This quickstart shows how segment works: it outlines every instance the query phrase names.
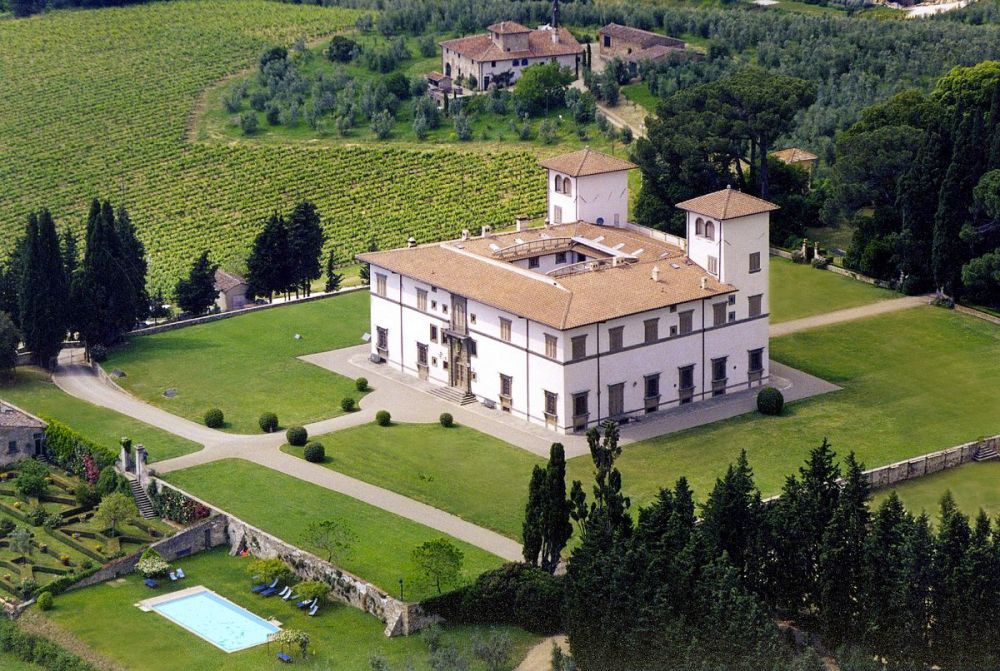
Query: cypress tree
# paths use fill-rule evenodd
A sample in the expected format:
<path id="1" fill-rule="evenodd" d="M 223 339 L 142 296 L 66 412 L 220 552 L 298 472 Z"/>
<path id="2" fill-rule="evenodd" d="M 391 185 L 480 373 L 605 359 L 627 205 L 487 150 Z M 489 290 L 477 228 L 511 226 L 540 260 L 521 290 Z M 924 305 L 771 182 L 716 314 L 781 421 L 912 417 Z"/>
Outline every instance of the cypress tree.
<path id="1" fill-rule="evenodd" d="M 943 177 L 948 161 L 946 146 L 939 132 L 932 128 L 926 134 L 912 164 L 898 182 L 896 204 L 901 220 L 901 231 L 898 248 L 900 270 L 904 276 L 903 290 L 910 294 L 930 289 L 934 282 L 931 261 L 931 251 L 938 200 Z"/>
<path id="2" fill-rule="evenodd" d="M 702 531 L 714 557 L 726 553 L 732 563 L 741 573 L 745 570 L 752 543 L 758 536 L 762 519 L 762 509 L 760 493 L 755 486 L 745 450 L 742 450 L 735 468 L 731 463 L 723 478 L 718 479 L 704 506 Z"/>
<path id="3" fill-rule="evenodd" d="M 940 503 L 940 524 L 935 546 L 933 567 L 934 572 L 932 650 L 934 660 L 944 668 L 963 668 L 963 646 L 967 644 L 962 626 L 966 621 L 966 606 L 963 602 L 966 595 L 965 582 L 965 562 L 972 534 L 967 517 L 959 511 L 950 492 L 946 492 Z"/>
<path id="4" fill-rule="evenodd" d="M 209 309 L 214 302 L 218 293 L 215 288 L 215 273 L 219 266 L 209 260 L 209 253 L 206 249 L 193 263 L 187 277 L 178 281 L 175 290 L 175 294 L 179 307 L 185 312 L 195 315 L 200 315 Z"/>
<path id="5" fill-rule="evenodd" d="M 289 284 L 296 286 L 296 293 L 300 288 L 304 295 L 309 295 L 311 282 L 321 276 L 320 257 L 325 237 L 320 224 L 320 218 L 314 205 L 308 201 L 304 201 L 295 206 L 287 222 L 288 255 L 289 263 Z"/>
<path id="6" fill-rule="evenodd" d="M 274 212 L 254 241 L 247 263 L 248 293 L 260 297 L 266 296 L 270 302 L 275 292 L 283 292 L 290 286 L 289 269 L 288 235 L 284 220 L 279 214 Z"/>
<path id="7" fill-rule="evenodd" d="M 561 554 L 572 534 L 573 529 L 570 520 L 570 505 L 567 499 L 565 478 L 566 466 L 564 448 L 561 443 L 552 443 L 550 450 L 550 456 L 545 472 L 543 495 L 542 541 L 540 565 L 542 569 L 554 574 L 561 559 Z"/>
<path id="8" fill-rule="evenodd" d="M 128 291 L 131 296 L 131 306 L 129 315 L 122 315 L 128 317 L 129 325 L 143 320 L 148 316 L 150 300 L 146 287 L 147 263 L 144 245 L 138 238 L 136 230 L 126 209 L 122 206 L 118 209 L 115 226 L 121 248 L 123 264 L 127 271 L 125 275 Z"/>
<path id="9" fill-rule="evenodd" d="M 19 290 L 19 309 L 21 320 L 21 330 L 26 348 L 33 352 L 37 364 L 46 367 L 51 366 L 60 349 L 66 334 L 68 293 L 59 240 L 50 212 L 44 209 L 36 215 L 31 214 L 28 221 Z"/>
<path id="10" fill-rule="evenodd" d="M 370 264 L 366 263 L 362 263 L 358 274 L 363 285 L 370 285 Z M 369 239 L 369 243 L 366 251 L 371 252 L 378 251 L 378 246 L 375 237 L 373 236 Z"/>
<path id="11" fill-rule="evenodd" d="M 339 291 L 344 275 L 336 272 L 336 252 L 332 248 L 327 259 L 325 271 L 326 279 L 324 290 L 327 292 L 332 292 Z"/>
<path id="12" fill-rule="evenodd" d="M 65 226 L 61 236 L 63 267 L 68 287 L 79 265 L 79 244 L 77 236 L 69 226 Z"/>
<path id="13" fill-rule="evenodd" d="M 522 550 L 525 561 L 534 566 L 538 565 L 542 544 L 543 492 L 545 481 L 545 471 L 537 463 L 533 469 L 529 487 L 529 491 L 522 528 L 523 545 Z"/>
<path id="14" fill-rule="evenodd" d="M 27 240 L 25 235 L 20 235 L 15 242 L 13 249 L 5 263 L 0 268 L 0 311 L 6 312 L 16 326 L 20 327 L 20 302 L 19 295 L 25 250 Z"/>

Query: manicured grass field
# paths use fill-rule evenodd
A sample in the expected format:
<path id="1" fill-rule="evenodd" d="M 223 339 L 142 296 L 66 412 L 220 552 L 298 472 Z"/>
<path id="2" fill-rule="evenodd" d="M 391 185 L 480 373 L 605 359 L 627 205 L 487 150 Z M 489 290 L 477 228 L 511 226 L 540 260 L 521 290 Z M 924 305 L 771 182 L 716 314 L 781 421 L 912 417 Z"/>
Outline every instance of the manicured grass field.
<path id="1" fill-rule="evenodd" d="M 771 316 L 770 321 L 776 323 L 899 297 L 898 293 L 877 287 L 828 271 L 815 269 L 807 264 L 797 264 L 779 257 L 770 257 Z"/>
<path id="2" fill-rule="evenodd" d="M 545 462 L 525 451 L 478 431 L 462 426 L 444 428 L 437 424 L 394 424 L 386 428 L 370 424 L 312 438 L 324 444 L 327 456 L 327 467 L 419 500 L 516 539 L 521 538 L 521 523 L 532 467 Z M 282 450 L 301 457 L 303 449 L 286 445 Z"/>
<path id="3" fill-rule="evenodd" d="M 398 579 L 404 578 L 404 595 L 409 600 L 421 599 L 437 592 L 419 576 L 411 561 L 412 550 L 421 543 L 446 535 L 432 529 L 324 488 L 243 460 L 228 459 L 166 474 L 166 479 L 195 495 L 286 541 L 309 550 L 315 550 L 302 537 L 310 522 L 334 519 L 346 523 L 358 537 L 350 555 L 341 562 L 344 568 L 394 593 L 398 593 Z M 500 558 L 465 543 L 454 540 L 465 554 L 464 575 L 469 581 L 483 571 L 501 565 Z"/>
<path id="4" fill-rule="evenodd" d="M 979 463 L 971 463 L 960 467 L 947 470 L 900 484 L 894 488 L 877 491 L 873 497 L 873 506 L 879 504 L 888 497 L 891 491 L 895 491 L 908 509 L 915 515 L 925 510 L 935 521 L 938 517 L 940 500 L 946 491 L 950 491 L 960 509 L 970 516 L 975 516 L 981 508 L 993 519 L 1000 513 L 1000 461 L 990 461 Z"/>
<path id="5" fill-rule="evenodd" d="M 155 335 L 133 338 L 127 348 L 114 352 L 105 365 L 105 369 L 120 368 L 128 374 L 118 382 L 133 394 L 168 411 L 201 422 L 206 410 L 216 406 L 224 411 L 228 430 L 243 433 L 259 433 L 258 418 L 262 412 L 276 412 L 282 426 L 302 424 L 341 414 L 340 401 L 345 397 L 361 398 L 351 380 L 298 360 L 299 356 L 363 343 L 360 336 L 369 329 L 369 295 L 363 291 L 336 297 L 272 309 Z M 165 398 L 162 393 L 169 388 L 178 390 L 175 398 Z"/>
<path id="6" fill-rule="evenodd" d="M 781 417 L 765 417 L 752 413 L 695 429 L 627 446 L 618 462 L 626 490 L 635 505 L 649 501 L 662 486 L 671 485 L 681 475 L 687 476 L 699 497 L 703 498 L 729 463 L 736 461 L 741 449 L 747 450 L 759 486 L 766 495 L 778 493 L 786 476 L 799 468 L 809 450 L 827 437 L 841 456 L 853 449 L 868 468 L 878 466 L 1000 432 L 1000 408 L 997 403 L 996 380 L 1000 378 L 1000 329 L 991 323 L 928 306 L 790 335 L 771 341 L 771 355 L 775 359 L 843 386 L 844 390 L 789 405 Z M 569 477 L 591 481 L 592 466 L 589 455 L 569 461 Z"/>
<path id="7" fill-rule="evenodd" d="M 0 651 L 0 667 L 5 671 L 42 671 L 43 667 L 33 664 L 23 662 L 16 658 L 13 654 Z"/>
<path id="8" fill-rule="evenodd" d="M 96 651 L 130 669 L 161 671 L 256 671 L 281 666 L 274 656 L 280 649 L 275 645 L 263 645 L 236 653 L 226 653 L 154 612 L 142 612 L 133 606 L 136 602 L 170 590 L 166 586 L 154 591 L 144 587 L 139 576 L 132 574 L 125 578 L 57 596 L 54 609 L 44 615 Z M 260 616 L 279 620 L 284 628 L 305 631 L 310 637 L 311 656 L 302 660 L 297 649 L 288 651 L 294 659 L 294 667 L 327 671 L 356 671 L 368 668 L 369 655 L 382 654 L 394 668 L 402 668 L 407 660 L 413 660 L 415 669 L 427 670 L 425 645 L 419 636 L 386 638 L 383 633 L 384 624 L 359 610 L 337 603 L 326 603 L 316 617 L 310 617 L 290 604 L 274 598 L 265 599 L 249 592 L 250 578 L 244 570 L 248 559 L 229 556 L 225 549 L 218 549 L 175 562 L 187 575 L 186 586 L 203 585 Z M 445 642 L 467 649 L 474 635 L 485 630 L 466 627 L 450 627 L 445 629 Z M 508 629 L 515 643 L 514 659 L 519 660 L 538 639 L 520 630 Z M 480 671 L 483 667 L 477 664 L 471 668 Z"/>
<path id="9" fill-rule="evenodd" d="M 0 387 L 0 397 L 34 414 L 64 423 L 93 441 L 117 450 L 121 436 L 129 436 L 135 444 L 143 444 L 147 449 L 150 461 L 158 461 L 171 458 L 199 450 L 202 446 L 113 411 L 93 405 L 64 393 L 55 385 L 44 371 L 31 367 L 17 368 L 14 385 Z"/>

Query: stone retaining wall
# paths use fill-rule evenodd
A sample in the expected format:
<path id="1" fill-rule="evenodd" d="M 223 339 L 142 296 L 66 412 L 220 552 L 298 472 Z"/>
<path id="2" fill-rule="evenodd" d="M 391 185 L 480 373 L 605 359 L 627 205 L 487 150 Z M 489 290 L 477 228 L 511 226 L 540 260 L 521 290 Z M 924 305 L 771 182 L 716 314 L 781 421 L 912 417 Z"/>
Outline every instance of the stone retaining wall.
<path id="1" fill-rule="evenodd" d="M 971 462 L 980 448 L 996 447 L 1000 450 L 1000 434 L 943 450 L 866 471 L 870 487 L 874 490 L 889 487 L 901 482 L 931 474 Z"/>

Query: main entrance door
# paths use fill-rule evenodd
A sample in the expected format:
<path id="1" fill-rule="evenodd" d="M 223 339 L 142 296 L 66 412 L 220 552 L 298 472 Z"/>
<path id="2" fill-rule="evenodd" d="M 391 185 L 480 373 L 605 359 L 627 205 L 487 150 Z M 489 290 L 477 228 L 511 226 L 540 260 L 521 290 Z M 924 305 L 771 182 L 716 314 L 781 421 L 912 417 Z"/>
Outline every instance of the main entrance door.
<path id="1" fill-rule="evenodd" d="M 463 343 L 463 339 L 455 337 L 450 337 L 450 382 L 451 386 L 455 387 L 464 391 L 470 391 L 469 358 L 469 354 L 467 346 Z"/>
<path id="2" fill-rule="evenodd" d="M 619 384 L 609 385 L 608 389 L 609 417 L 614 418 L 621 417 L 624 413 L 624 382 Z"/>

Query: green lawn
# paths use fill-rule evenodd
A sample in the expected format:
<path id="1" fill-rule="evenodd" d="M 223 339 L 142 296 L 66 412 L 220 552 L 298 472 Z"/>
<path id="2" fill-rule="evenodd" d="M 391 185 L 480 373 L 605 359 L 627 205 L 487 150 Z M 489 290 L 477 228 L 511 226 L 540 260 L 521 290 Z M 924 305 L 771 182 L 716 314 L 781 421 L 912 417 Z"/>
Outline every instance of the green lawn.
<path id="1" fill-rule="evenodd" d="M 779 257 L 770 257 L 771 322 L 776 323 L 899 297 L 898 293 L 885 289 L 878 288 L 833 272 L 815 269 L 807 264 L 797 264 Z"/>
<path id="2" fill-rule="evenodd" d="M 108 409 L 102 408 L 68 395 L 61 391 L 44 371 L 33 367 L 22 367 L 17 369 L 14 385 L 0 387 L 0 396 L 25 410 L 42 417 L 56 420 L 68 425 L 89 439 L 117 450 L 121 436 L 129 436 L 135 444 L 141 444 L 146 447 L 151 461 L 164 460 L 199 450 L 202 446 Z"/>
<path id="3" fill-rule="evenodd" d="M 659 98 L 651 93 L 647 83 L 641 81 L 626 85 L 621 88 L 621 92 L 624 97 L 644 108 L 651 114 L 655 113 Z"/>
<path id="4" fill-rule="evenodd" d="M 393 424 L 389 428 L 369 424 L 313 438 L 326 446 L 327 467 L 419 500 L 516 539 L 521 538 L 521 522 L 532 467 L 545 461 L 527 452 L 476 430 L 460 426 L 445 429 L 438 424 Z M 303 449 L 286 446 L 282 450 L 301 457 Z"/>
<path id="5" fill-rule="evenodd" d="M 879 490 L 873 495 L 873 506 L 878 505 L 889 496 L 890 492 L 895 491 L 908 509 L 915 515 L 925 510 L 935 521 L 938 516 L 940 500 L 946 491 L 950 491 L 960 509 L 967 514 L 975 516 L 981 508 L 993 519 L 1000 513 L 1000 460 L 978 463 L 972 463 L 899 484 L 896 488 Z"/>
<path id="6" fill-rule="evenodd" d="M 5 671 L 42 671 L 42 667 L 35 664 L 23 662 L 21 661 L 11 653 L 0 651 L 0 667 Z"/>
<path id="7" fill-rule="evenodd" d="M 347 396 L 360 397 L 351 380 L 296 359 L 301 355 L 361 344 L 361 337 L 369 328 L 369 295 L 362 291 L 342 296 L 272 309 L 150 336 L 132 338 L 128 347 L 113 353 L 104 365 L 106 369 L 121 368 L 128 376 L 118 381 L 131 393 L 166 410 L 199 422 L 208 408 L 220 407 L 226 416 L 227 430 L 243 433 L 259 433 L 258 418 L 262 412 L 275 412 L 283 426 L 303 424 L 340 414 L 340 400 Z M 162 395 L 167 388 L 177 389 L 177 396 L 169 399 Z"/>
<path id="8" fill-rule="evenodd" d="M 228 654 L 154 612 L 140 612 L 133 604 L 167 589 L 150 591 L 134 573 L 125 578 L 57 596 L 53 610 L 44 615 L 96 651 L 128 668 L 152 671 L 204 671 L 272 669 L 280 665 L 275 658 L 278 647 L 265 645 Z M 296 650 L 289 650 L 296 667 L 328 671 L 356 671 L 367 668 L 370 654 L 383 654 L 394 668 L 402 668 L 407 660 L 413 660 L 415 669 L 427 670 L 425 645 L 419 636 L 386 638 L 383 633 L 384 624 L 359 610 L 337 603 L 326 604 L 316 617 L 310 617 L 290 604 L 274 598 L 267 599 L 249 593 L 250 580 L 244 570 L 248 559 L 229 556 L 225 549 L 218 549 L 174 562 L 187 573 L 186 586 L 203 585 L 262 617 L 279 619 L 283 628 L 298 629 L 311 635 L 311 656 L 303 661 Z M 467 649 L 474 635 L 483 630 L 467 627 L 450 627 L 445 630 L 446 642 Z M 516 646 L 515 658 L 519 659 L 538 639 L 520 630 L 509 629 Z M 473 665 L 476 671 L 484 667 Z"/>
<path id="9" fill-rule="evenodd" d="M 771 357 L 842 386 L 844 390 L 789 405 L 781 417 L 764 417 L 754 413 L 627 446 L 618 464 L 633 505 L 648 502 L 662 486 L 671 485 L 681 475 L 687 476 L 700 498 L 705 496 L 719 474 L 746 448 L 760 488 L 766 495 L 779 492 L 785 477 L 799 467 L 810 449 L 827 436 L 836 451 L 842 455 L 853 449 L 868 468 L 878 466 L 1000 432 L 1000 415 L 996 395 L 996 380 L 1000 378 L 1000 329 L 990 323 L 937 308 L 923 307 L 803 332 L 771 340 Z M 569 460 L 569 477 L 591 481 L 592 469 L 589 455 Z"/>
<path id="10" fill-rule="evenodd" d="M 209 464 L 165 474 L 169 481 L 246 521 L 291 543 L 309 550 L 317 550 L 303 540 L 304 530 L 311 522 L 334 518 L 346 522 L 358 537 L 350 555 L 341 562 L 344 568 L 394 593 L 398 592 L 398 581 L 401 576 L 405 582 L 404 595 L 410 601 L 433 595 L 434 589 L 420 578 L 410 559 L 412 550 L 421 543 L 445 535 L 432 529 L 324 488 L 243 460 L 227 459 Z M 455 540 L 465 555 L 464 576 L 469 581 L 483 571 L 503 564 L 500 558 L 470 545 Z"/>

